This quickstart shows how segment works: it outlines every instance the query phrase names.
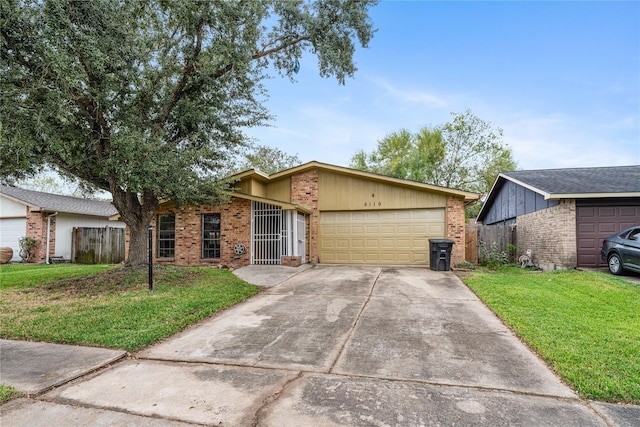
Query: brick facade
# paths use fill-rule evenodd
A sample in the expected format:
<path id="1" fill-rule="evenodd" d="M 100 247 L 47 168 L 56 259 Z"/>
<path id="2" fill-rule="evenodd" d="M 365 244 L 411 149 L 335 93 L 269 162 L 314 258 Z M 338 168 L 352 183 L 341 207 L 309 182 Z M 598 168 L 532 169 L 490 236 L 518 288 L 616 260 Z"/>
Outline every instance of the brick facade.
<path id="1" fill-rule="evenodd" d="M 38 263 L 46 261 L 47 231 L 47 219 L 48 213 L 39 211 L 32 212 L 27 205 L 26 226 L 26 236 L 37 239 L 39 242 L 36 248 L 35 254 L 31 260 L 31 262 Z M 53 215 L 50 219 L 49 246 L 49 256 L 54 256 L 55 242 L 56 218 Z"/>
<path id="2" fill-rule="evenodd" d="M 464 199 L 452 196 L 447 196 L 446 217 L 446 227 L 447 239 L 454 241 L 451 257 L 451 265 L 453 266 L 462 262 L 465 261 L 465 212 Z"/>
<path id="3" fill-rule="evenodd" d="M 559 205 L 528 214 L 517 217 L 517 224 L 516 228 L 518 252 L 523 253 L 528 249 L 532 250 L 533 263 L 544 270 L 575 268 L 577 264 L 576 239 L 576 205 L 574 199 L 565 199 L 560 201 Z"/>
<path id="4" fill-rule="evenodd" d="M 291 202 L 309 208 L 313 210 L 307 222 L 307 248 L 308 262 L 315 263 L 319 261 L 318 241 L 319 239 L 319 216 L 318 203 L 319 183 L 318 185 L 319 176 L 318 169 L 313 169 L 297 174 L 291 176 Z"/>
<path id="5" fill-rule="evenodd" d="M 250 234 L 251 214 L 251 201 L 242 199 L 234 198 L 230 202 L 220 207 L 215 207 L 203 205 L 192 206 L 184 205 L 179 207 L 171 203 L 163 205 L 156 211 L 156 215 L 151 223 L 154 229 L 153 237 L 154 263 L 163 264 L 167 263 L 179 265 L 220 265 L 234 268 L 250 265 L 250 250 L 251 238 Z M 221 255 L 219 259 L 202 259 L 202 214 L 220 213 L 221 249 Z M 175 214 L 175 258 L 157 258 L 157 216 L 162 214 Z M 242 255 L 237 255 L 234 248 L 235 244 L 243 244 L 246 249 L 246 253 Z"/>
<path id="6" fill-rule="evenodd" d="M 239 198 L 232 198 L 230 202 L 219 208 L 208 206 L 178 206 L 170 203 L 160 206 L 152 223 L 154 230 L 154 262 L 182 265 L 192 265 L 213 264 L 235 268 L 250 264 L 251 232 L 251 201 Z M 291 203 L 304 207 L 312 211 L 306 222 L 306 259 L 296 256 L 283 256 L 280 264 L 296 266 L 306 262 L 319 263 L 319 227 L 320 213 L 318 208 L 319 188 L 319 168 L 310 168 L 290 176 L 290 185 Z M 465 218 L 464 199 L 456 196 L 448 196 L 446 210 L 446 229 L 447 237 L 455 242 L 451 260 L 452 266 L 465 260 Z M 201 255 L 202 247 L 202 216 L 206 213 L 221 213 L 221 259 L 203 259 Z M 157 229 L 156 222 L 158 214 L 175 214 L 175 258 L 157 258 Z M 234 247 L 238 242 L 245 245 L 247 253 L 239 257 L 235 255 Z"/>

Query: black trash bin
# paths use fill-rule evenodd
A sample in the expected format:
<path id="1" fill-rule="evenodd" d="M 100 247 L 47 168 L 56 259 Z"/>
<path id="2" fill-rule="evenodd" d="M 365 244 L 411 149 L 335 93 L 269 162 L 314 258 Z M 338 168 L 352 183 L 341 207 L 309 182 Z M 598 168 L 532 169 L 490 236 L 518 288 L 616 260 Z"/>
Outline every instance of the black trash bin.
<path id="1" fill-rule="evenodd" d="M 450 271 L 450 263 L 452 248 L 454 241 L 447 239 L 429 239 L 430 247 L 430 269 L 437 271 Z"/>

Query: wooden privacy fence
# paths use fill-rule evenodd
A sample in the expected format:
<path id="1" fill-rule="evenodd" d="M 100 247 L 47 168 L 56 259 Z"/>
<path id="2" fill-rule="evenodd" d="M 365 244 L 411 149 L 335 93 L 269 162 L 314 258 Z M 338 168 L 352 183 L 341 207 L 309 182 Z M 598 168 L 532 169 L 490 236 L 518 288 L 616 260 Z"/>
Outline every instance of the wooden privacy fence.
<path id="1" fill-rule="evenodd" d="M 480 262 L 484 261 L 482 246 L 488 251 L 497 252 L 503 252 L 507 254 L 511 262 L 515 261 L 516 254 L 517 238 L 516 228 L 516 224 L 509 224 L 499 223 L 501 224 L 483 225 L 478 227 L 478 245 L 480 249 L 478 254 Z"/>
<path id="2" fill-rule="evenodd" d="M 465 261 L 477 264 L 479 260 L 478 257 L 478 226 L 467 226 L 465 229 Z"/>
<path id="3" fill-rule="evenodd" d="M 72 261 L 81 264 L 112 264 L 122 262 L 125 257 L 125 228 L 116 228 L 108 227 L 101 228 L 74 227 L 72 233 Z"/>

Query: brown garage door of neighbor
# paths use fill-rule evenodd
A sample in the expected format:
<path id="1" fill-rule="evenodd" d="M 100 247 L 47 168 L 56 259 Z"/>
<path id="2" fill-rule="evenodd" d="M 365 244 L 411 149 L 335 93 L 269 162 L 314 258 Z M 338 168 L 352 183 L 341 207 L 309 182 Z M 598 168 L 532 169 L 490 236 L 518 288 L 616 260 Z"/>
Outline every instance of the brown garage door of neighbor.
<path id="1" fill-rule="evenodd" d="M 429 238 L 443 238 L 445 234 L 445 209 L 419 209 L 374 211 L 320 212 L 320 263 L 369 264 L 406 264 L 429 265 Z"/>
<path id="2" fill-rule="evenodd" d="M 577 262 L 579 267 L 598 267 L 607 265 L 600 260 L 600 251 L 603 239 L 608 236 L 640 223 L 640 205 L 615 206 L 609 205 L 578 205 L 576 222 L 577 228 Z"/>

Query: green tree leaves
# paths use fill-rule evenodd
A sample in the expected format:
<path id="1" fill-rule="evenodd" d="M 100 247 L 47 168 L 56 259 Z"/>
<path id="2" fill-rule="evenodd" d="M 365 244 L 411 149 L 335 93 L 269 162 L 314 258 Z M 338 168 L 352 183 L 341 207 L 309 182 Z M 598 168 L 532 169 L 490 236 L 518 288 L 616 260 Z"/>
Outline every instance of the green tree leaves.
<path id="1" fill-rule="evenodd" d="M 502 130 L 479 118 L 468 110 L 463 113 L 453 115 L 453 120 L 434 128 L 423 128 L 414 134 L 405 129 L 391 133 L 378 142 L 377 148 L 370 153 L 359 151 L 352 158 L 350 164 L 353 168 L 405 179 L 485 194 L 490 190 L 498 174 L 502 171 L 515 170 L 517 165 L 513 159 L 511 149 L 503 143 Z"/>
<path id="2" fill-rule="evenodd" d="M 8 179 L 22 178 L 48 166 L 66 175 L 75 176 L 98 188 L 112 193 L 115 206 L 131 229 L 132 244 L 146 228 L 160 199 L 212 203 L 219 201 L 218 188 L 210 183 L 231 157 L 246 145 L 243 129 L 264 124 L 270 117 L 262 103 L 266 95 L 261 82 L 273 68 L 291 78 L 295 61 L 307 50 L 318 56 L 320 75 L 335 76 L 340 84 L 357 70 L 352 58 L 357 43 L 366 47 L 374 32 L 367 13 L 373 2 L 344 0 L 290 1 L 105 0 L 86 1 L 52 0 L 44 2 L 24 0 L 0 0 L 0 174 Z M 142 242 L 134 250 L 142 251 Z"/>

